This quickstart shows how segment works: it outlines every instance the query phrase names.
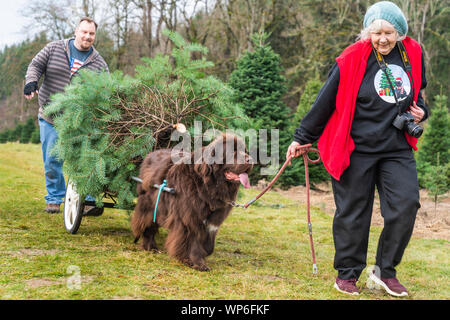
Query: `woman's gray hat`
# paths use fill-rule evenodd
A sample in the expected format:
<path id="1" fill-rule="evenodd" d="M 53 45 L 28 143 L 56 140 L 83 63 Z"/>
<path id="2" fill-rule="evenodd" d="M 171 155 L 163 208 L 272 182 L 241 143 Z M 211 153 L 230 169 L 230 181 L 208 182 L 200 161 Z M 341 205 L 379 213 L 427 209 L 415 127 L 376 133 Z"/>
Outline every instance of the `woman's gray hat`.
<path id="1" fill-rule="evenodd" d="M 381 1 L 376 3 L 369 7 L 365 15 L 363 25 L 366 29 L 374 20 L 378 19 L 382 19 L 387 21 L 391 23 L 398 32 L 402 35 L 406 35 L 408 30 L 408 26 L 406 18 L 400 8 L 395 4 L 389 1 Z"/>

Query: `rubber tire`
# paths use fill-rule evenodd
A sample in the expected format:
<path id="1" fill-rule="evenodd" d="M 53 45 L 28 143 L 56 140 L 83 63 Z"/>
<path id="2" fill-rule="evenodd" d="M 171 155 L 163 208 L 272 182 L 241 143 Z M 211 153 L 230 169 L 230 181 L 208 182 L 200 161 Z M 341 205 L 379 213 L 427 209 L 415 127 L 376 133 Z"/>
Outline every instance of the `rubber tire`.
<path id="1" fill-rule="evenodd" d="M 72 234 L 76 234 L 80 226 L 83 217 L 84 205 L 84 197 L 80 196 L 76 190 L 76 188 L 72 181 L 68 180 L 66 188 L 66 193 L 64 203 L 64 224 L 67 231 Z"/>

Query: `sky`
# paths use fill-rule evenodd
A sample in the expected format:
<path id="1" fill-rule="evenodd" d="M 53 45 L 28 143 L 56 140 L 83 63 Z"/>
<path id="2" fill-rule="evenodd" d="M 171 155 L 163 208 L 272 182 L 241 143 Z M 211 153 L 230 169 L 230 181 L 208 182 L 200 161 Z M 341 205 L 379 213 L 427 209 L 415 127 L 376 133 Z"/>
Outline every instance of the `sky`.
<path id="1" fill-rule="evenodd" d="M 19 43 L 27 38 L 31 33 L 24 30 L 24 28 L 27 22 L 27 19 L 21 15 L 20 10 L 24 8 L 31 0 L 0 0 L 0 50 L 3 49 L 6 45 L 10 45 Z"/>
<path id="2" fill-rule="evenodd" d="M 0 0 L 0 51 L 7 45 L 10 46 L 14 44 L 17 44 L 27 39 L 27 38 L 32 39 L 36 32 L 36 30 L 27 30 L 26 27 L 30 22 L 25 16 L 20 13 L 28 6 L 37 0 Z M 96 0 L 96 4 L 101 4 L 107 1 L 104 0 Z"/>

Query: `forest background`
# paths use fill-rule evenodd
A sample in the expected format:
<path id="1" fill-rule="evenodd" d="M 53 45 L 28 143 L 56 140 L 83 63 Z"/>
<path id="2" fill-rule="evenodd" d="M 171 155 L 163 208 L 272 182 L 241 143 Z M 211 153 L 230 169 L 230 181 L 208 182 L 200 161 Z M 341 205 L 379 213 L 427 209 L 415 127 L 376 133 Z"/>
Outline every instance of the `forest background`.
<path id="1" fill-rule="evenodd" d="M 70 37 L 81 16 L 91 16 L 100 24 L 95 46 L 107 62 L 112 71 L 119 69 L 131 75 L 143 57 L 153 57 L 158 53 L 169 52 L 170 41 L 161 32 L 165 28 L 179 32 L 187 41 L 202 44 L 209 49 L 207 59 L 215 64 L 207 71 L 226 82 L 236 66 L 236 61 L 247 51 L 253 49 L 252 34 L 263 31 L 270 35 L 267 41 L 280 57 L 287 88 L 283 101 L 294 112 L 308 80 L 316 78 L 324 81 L 335 59 L 345 47 L 352 43 L 361 29 L 365 10 L 375 1 L 357 0 L 171 0 L 35 0 L 22 13 L 32 21 L 27 29 L 42 30 L 35 38 L 3 49 L 0 53 L 0 130 L 14 127 L 17 121 L 25 121 L 28 116 L 37 114 L 37 100 L 29 103 L 22 98 L 25 71 L 33 56 L 50 41 Z M 416 0 L 395 1 L 407 16 L 409 25 L 408 35 L 417 40 L 424 49 L 428 86 L 425 92 L 426 101 L 432 106 L 432 97 L 438 94 L 448 95 L 449 35 L 450 10 L 448 1 Z"/>
<path id="2" fill-rule="evenodd" d="M 346 46 L 354 42 L 361 29 L 364 15 L 368 7 L 376 1 L 358 0 L 118 0 L 34 0 L 22 12 L 31 21 L 26 29 L 39 31 L 33 38 L 0 50 L 0 130 L 14 129 L 31 118 L 36 120 L 38 106 L 36 98 L 30 102 L 23 98 L 24 75 L 31 60 L 49 41 L 71 37 L 80 17 L 87 16 L 94 18 L 99 25 L 95 47 L 105 59 L 111 71 L 120 70 L 125 74 L 133 76 L 137 65 L 142 64 L 142 57 L 154 58 L 157 54 L 170 54 L 173 44 L 163 33 L 164 28 L 175 31 L 182 35 L 188 42 L 200 44 L 208 49 L 207 60 L 213 62 L 214 66 L 206 69 L 205 73 L 217 77 L 225 83 L 234 83 L 232 75 L 241 60 L 250 52 L 257 50 L 258 43 L 252 40 L 255 34 L 266 34 L 265 43 L 279 56 L 281 79 L 284 79 L 281 103 L 285 105 L 277 115 L 291 122 L 285 126 L 290 135 L 312 103 L 336 58 Z M 408 35 L 417 40 L 422 46 L 426 65 L 428 86 L 423 95 L 432 113 L 435 105 L 447 109 L 449 61 L 449 32 L 450 12 L 449 1 L 417 0 L 395 1 L 407 16 L 409 27 Z M 441 153 L 441 166 L 447 164 L 448 147 L 444 147 L 445 157 Z M 444 128 L 448 135 L 448 112 L 444 112 Z M 448 173 L 445 168 L 442 177 Z M 287 185 L 295 184 L 286 180 Z M 447 136 L 441 134 L 439 140 Z M 433 154 L 437 150 L 428 150 Z"/>

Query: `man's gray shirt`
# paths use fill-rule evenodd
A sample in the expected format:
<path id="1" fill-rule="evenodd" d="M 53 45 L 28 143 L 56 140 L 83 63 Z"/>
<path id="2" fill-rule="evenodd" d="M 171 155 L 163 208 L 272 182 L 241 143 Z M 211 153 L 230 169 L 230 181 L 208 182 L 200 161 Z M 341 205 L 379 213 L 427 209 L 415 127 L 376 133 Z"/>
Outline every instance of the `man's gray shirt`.
<path id="1" fill-rule="evenodd" d="M 44 75 L 44 79 L 40 88 L 38 97 L 39 107 L 39 116 L 52 124 L 52 120 L 43 115 L 43 111 L 46 105 L 50 104 L 50 98 L 53 94 L 64 91 L 65 86 L 69 84 L 74 76 L 81 70 L 85 68 L 96 71 L 104 71 L 109 72 L 107 64 L 94 47 L 92 52 L 78 71 L 72 74 L 70 70 L 70 62 L 69 39 L 65 39 L 52 42 L 48 44 L 34 57 L 29 66 L 26 73 L 26 84 L 34 81 L 38 82 L 42 75 Z"/>

